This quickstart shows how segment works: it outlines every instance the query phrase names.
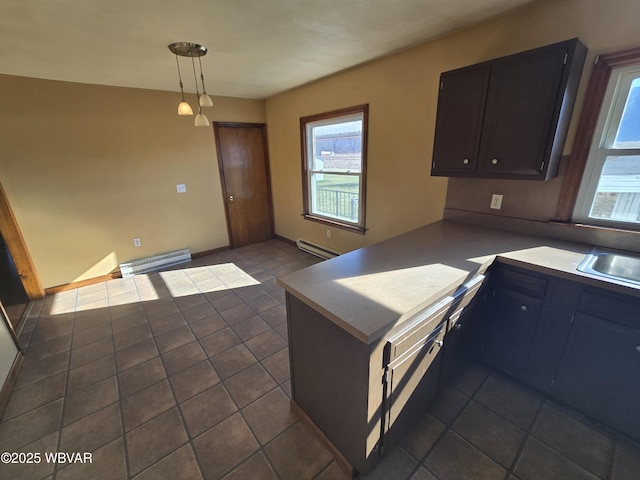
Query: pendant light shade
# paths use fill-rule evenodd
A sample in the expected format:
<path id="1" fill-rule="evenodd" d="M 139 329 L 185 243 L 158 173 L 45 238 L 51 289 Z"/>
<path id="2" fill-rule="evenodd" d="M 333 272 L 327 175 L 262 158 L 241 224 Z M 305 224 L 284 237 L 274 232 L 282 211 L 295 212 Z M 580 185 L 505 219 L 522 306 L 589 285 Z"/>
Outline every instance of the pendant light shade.
<path id="1" fill-rule="evenodd" d="M 179 103 L 178 108 L 178 115 L 193 115 L 193 111 L 191 107 L 187 102 L 183 100 Z"/>
<path id="2" fill-rule="evenodd" d="M 181 100 L 178 106 L 178 115 L 193 115 L 193 109 L 185 99 L 178 56 L 187 57 L 191 57 L 193 70 L 196 92 L 196 96 L 198 103 L 198 112 L 195 118 L 194 126 L 210 126 L 209 119 L 202 113 L 202 107 L 210 107 L 214 105 L 206 91 L 201 61 L 200 57 L 204 56 L 207 52 L 207 48 L 199 44 L 188 42 L 177 42 L 168 45 L 169 50 L 175 55 L 179 79 L 179 83 L 181 92 Z M 200 94 L 199 89 L 195 66 L 195 58 L 198 58 L 202 88 L 202 94 Z"/>
<path id="3" fill-rule="evenodd" d="M 199 105 L 202 107 L 212 107 L 213 103 L 211 99 L 208 94 L 204 93 L 200 95 L 199 100 Z"/>
<path id="4" fill-rule="evenodd" d="M 195 126 L 200 127 L 207 126 L 211 125 L 207 117 L 201 112 L 196 115 L 195 120 Z"/>

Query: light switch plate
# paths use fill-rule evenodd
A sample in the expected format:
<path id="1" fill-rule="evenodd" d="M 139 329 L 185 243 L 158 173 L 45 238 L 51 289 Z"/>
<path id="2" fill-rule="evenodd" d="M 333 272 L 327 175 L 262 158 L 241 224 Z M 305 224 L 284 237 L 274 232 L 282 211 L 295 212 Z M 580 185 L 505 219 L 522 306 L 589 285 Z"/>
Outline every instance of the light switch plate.
<path id="1" fill-rule="evenodd" d="M 502 202 L 503 198 L 503 195 L 497 194 L 493 194 L 492 197 L 490 207 L 492 209 L 501 209 Z"/>
<path id="2" fill-rule="evenodd" d="M 176 186 L 178 194 L 179 193 L 185 193 L 186 191 L 186 185 L 184 184 L 177 184 Z"/>

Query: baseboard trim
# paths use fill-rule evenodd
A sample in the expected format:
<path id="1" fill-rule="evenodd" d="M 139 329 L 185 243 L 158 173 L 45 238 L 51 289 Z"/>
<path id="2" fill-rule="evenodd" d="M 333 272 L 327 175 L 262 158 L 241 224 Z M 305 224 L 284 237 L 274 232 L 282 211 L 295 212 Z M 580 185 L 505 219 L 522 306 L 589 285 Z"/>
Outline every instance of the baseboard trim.
<path id="1" fill-rule="evenodd" d="M 118 278 L 123 278 L 119 270 L 117 270 L 109 274 L 69 283 L 53 287 L 45 288 L 45 295 L 50 295 L 62 292 L 73 289 L 91 285 L 113 279 Z"/>
<path id="2" fill-rule="evenodd" d="M 277 234 L 274 234 L 274 238 L 275 238 L 286 243 L 296 246 L 296 242 L 295 241 L 282 236 Z"/>
<path id="3" fill-rule="evenodd" d="M 223 246 L 225 247 L 221 247 L 214 249 L 204 251 L 195 253 L 192 253 L 192 259 L 195 258 L 200 258 L 224 252 L 230 250 L 230 246 Z"/>
<path id="4" fill-rule="evenodd" d="M 104 275 L 57 286 L 51 287 L 45 289 L 45 295 L 50 295 L 70 290 L 103 282 L 111 279 L 122 278 L 122 275 L 119 269 L 108 274 Z M 191 254 L 192 259 L 196 259 L 224 252 L 230 250 L 230 246 L 227 246 L 218 248 L 199 252 Z"/>

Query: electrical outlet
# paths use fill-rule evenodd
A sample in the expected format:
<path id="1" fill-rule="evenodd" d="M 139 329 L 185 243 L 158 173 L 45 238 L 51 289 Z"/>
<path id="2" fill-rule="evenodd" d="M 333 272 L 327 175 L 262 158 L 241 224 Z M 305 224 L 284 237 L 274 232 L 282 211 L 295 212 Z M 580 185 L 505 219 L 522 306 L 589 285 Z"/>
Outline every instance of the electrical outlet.
<path id="1" fill-rule="evenodd" d="M 137 237 L 133 239 L 133 242 L 135 247 L 139 247 L 141 246 L 141 242 L 140 238 Z"/>
<path id="2" fill-rule="evenodd" d="M 331 231 L 332 230 L 328 229 L 326 231 L 326 236 L 327 238 L 331 238 Z"/>
<path id="3" fill-rule="evenodd" d="M 493 194 L 492 197 L 490 207 L 492 209 L 496 209 L 500 210 L 502 205 L 503 195 L 497 194 Z"/>
<path id="4" fill-rule="evenodd" d="M 176 186 L 178 194 L 179 193 L 185 193 L 186 191 L 186 185 L 184 184 L 177 184 Z"/>

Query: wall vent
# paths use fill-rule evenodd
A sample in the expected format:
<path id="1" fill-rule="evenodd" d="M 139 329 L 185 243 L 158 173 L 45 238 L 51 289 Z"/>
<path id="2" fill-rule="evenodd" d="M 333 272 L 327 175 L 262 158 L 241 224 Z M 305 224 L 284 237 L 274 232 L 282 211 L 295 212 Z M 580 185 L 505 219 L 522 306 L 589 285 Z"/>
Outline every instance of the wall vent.
<path id="1" fill-rule="evenodd" d="M 296 242 L 299 249 L 303 251 L 319 257 L 324 259 L 328 259 L 333 258 L 340 255 L 341 253 L 330 249 L 326 247 L 316 244 L 300 238 L 298 238 Z"/>
<path id="2" fill-rule="evenodd" d="M 181 250 L 132 261 L 132 262 L 123 263 L 119 265 L 121 273 L 123 278 L 138 274 L 145 273 L 161 269 L 167 267 L 184 263 L 191 261 L 191 256 L 190 249 L 186 248 Z"/>

